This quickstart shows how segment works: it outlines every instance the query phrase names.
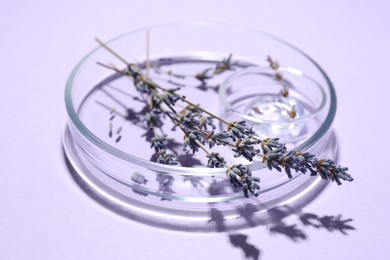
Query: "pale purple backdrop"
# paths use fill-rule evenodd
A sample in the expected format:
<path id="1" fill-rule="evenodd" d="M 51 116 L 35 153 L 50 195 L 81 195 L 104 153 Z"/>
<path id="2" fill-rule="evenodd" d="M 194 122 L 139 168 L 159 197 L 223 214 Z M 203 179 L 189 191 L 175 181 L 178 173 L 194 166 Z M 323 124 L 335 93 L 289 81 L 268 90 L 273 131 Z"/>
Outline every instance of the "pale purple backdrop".
<path id="1" fill-rule="evenodd" d="M 390 87 L 387 79 L 390 56 L 389 14 L 390 6 L 389 1 L 261 1 L 257 0 L 229 1 L 75 1 L 1 1 L 0 6 L 0 69 L 2 94 L 0 103 L 1 119 L 0 161 L 2 166 L 0 184 L 0 259 L 230 259 L 246 259 L 244 251 L 230 244 L 228 233 L 198 234 L 173 232 L 144 226 L 122 217 L 97 204 L 78 187 L 70 176 L 63 159 L 60 138 L 66 116 L 63 98 L 63 90 L 70 71 L 83 55 L 96 46 L 94 38 L 108 39 L 135 28 L 169 22 L 199 20 L 234 23 L 266 31 L 294 44 L 314 58 L 327 72 L 336 87 L 339 105 L 334 125 L 341 150 L 341 163 L 348 166 L 356 181 L 339 187 L 332 185 L 303 211 L 323 217 L 342 215 L 342 220 L 353 219 L 347 223 L 355 228 L 345 235 L 338 231 L 330 231 L 323 228 L 303 227 L 296 214 L 284 220 L 286 224 L 302 230 L 306 238 L 294 241 L 287 236 L 273 234 L 265 227 L 246 229 L 229 235 L 247 235 L 247 243 L 260 251 L 260 259 L 385 259 L 390 257 L 389 200 L 390 174 L 388 164 L 390 158 L 385 149 L 389 149 L 388 123 L 390 110 L 389 101 Z"/>

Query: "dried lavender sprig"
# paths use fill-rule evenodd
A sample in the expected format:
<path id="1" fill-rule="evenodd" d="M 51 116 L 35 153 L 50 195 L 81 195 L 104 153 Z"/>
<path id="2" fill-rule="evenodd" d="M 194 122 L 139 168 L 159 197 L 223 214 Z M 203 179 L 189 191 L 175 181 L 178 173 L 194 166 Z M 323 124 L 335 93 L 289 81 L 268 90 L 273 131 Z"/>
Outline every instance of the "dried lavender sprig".
<path id="1" fill-rule="evenodd" d="M 283 76 L 279 71 L 280 66 L 278 62 L 277 61 L 272 59 L 271 56 L 268 55 L 267 58 L 267 62 L 268 62 L 271 69 L 275 71 L 275 78 L 280 81 L 283 81 L 284 80 Z"/>
<path id="2" fill-rule="evenodd" d="M 341 179 L 345 181 L 353 181 L 353 178 L 347 172 L 348 168 L 347 167 L 337 166 L 336 165 L 334 161 L 327 159 L 329 160 L 319 160 L 316 166 L 317 171 L 322 178 L 324 179 L 328 179 L 329 178 L 333 181 L 335 181 L 338 185 L 342 184 L 340 180 Z"/>
<path id="3" fill-rule="evenodd" d="M 275 78 L 281 83 L 282 87 L 280 93 L 283 97 L 288 98 L 290 94 L 289 91 L 289 89 L 285 81 L 284 77 L 280 71 L 280 66 L 278 62 L 274 60 L 269 56 L 268 55 L 267 60 L 271 69 L 274 70 L 275 74 Z M 294 119 L 297 115 L 296 107 L 293 105 L 288 113 L 288 114 L 290 117 L 290 118 Z"/>
<path id="4" fill-rule="evenodd" d="M 292 178 L 291 169 L 293 169 L 297 172 L 301 172 L 305 174 L 309 170 L 312 176 L 320 175 L 320 177 L 326 180 L 330 179 L 340 185 L 342 184 L 340 180 L 349 181 L 354 181 L 351 175 L 347 173 L 348 169 L 347 167 L 337 166 L 335 162 L 329 159 L 325 160 L 324 159 L 318 160 L 314 155 L 307 152 L 297 152 L 293 150 L 287 151 L 285 144 L 279 143 L 277 138 L 272 139 L 268 138 L 262 142 L 263 154 L 263 160 L 267 165 L 270 170 L 275 169 L 278 171 L 284 169 L 289 178 Z"/>
<path id="5" fill-rule="evenodd" d="M 328 161 L 320 160 L 322 161 L 314 160 L 314 162 L 321 162 L 321 164 L 317 164 L 318 172 L 324 176 L 330 177 L 340 184 L 339 179 L 347 180 L 349 181 L 353 180 L 351 176 L 346 173 L 347 169 L 340 166 L 336 167 Z M 263 157 L 271 167 L 273 167 L 280 171 L 282 167 L 286 167 L 282 163 L 283 156 L 282 152 L 287 152 L 284 145 L 272 147 L 272 142 L 270 142 L 266 145 L 262 145 L 263 150 L 268 148 L 270 150 Z M 248 128 L 234 127 L 236 128 L 232 131 L 239 140 L 245 136 L 251 133 L 251 128 L 248 132 Z M 153 82 L 147 80 L 143 78 L 144 82 L 152 89 L 157 88 L 165 90 Z M 294 167 L 296 171 L 299 170 L 299 167 L 295 165 L 303 165 L 301 164 L 292 164 L 288 167 Z M 248 185 L 242 185 L 245 194 L 248 190 Z M 233 123 L 228 123 L 222 119 L 215 117 L 223 123 L 231 125 Z M 197 106 L 200 110 L 206 113 L 210 114 L 208 111 L 198 106 Z M 193 104 L 183 98 L 182 101 L 186 102 L 191 105 Z M 196 144 L 201 147 L 199 140 L 195 140 Z M 245 125 L 242 121 L 238 126 Z M 254 137 L 255 139 L 260 140 L 259 138 Z M 203 149 L 207 152 L 202 145 L 202 149 Z M 312 168 L 311 171 L 313 176 Z M 305 163 L 308 164 L 308 162 Z M 277 165 L 280 164 L 280 166 Z"/>

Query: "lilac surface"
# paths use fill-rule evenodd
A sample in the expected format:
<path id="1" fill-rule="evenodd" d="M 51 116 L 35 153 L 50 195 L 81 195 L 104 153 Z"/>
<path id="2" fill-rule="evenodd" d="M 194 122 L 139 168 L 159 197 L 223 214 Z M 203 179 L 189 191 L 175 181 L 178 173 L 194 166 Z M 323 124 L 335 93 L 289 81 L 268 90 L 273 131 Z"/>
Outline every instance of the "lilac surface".
<path id="1" fill-rule="evenodd" d="M 0 259 L 245 259 L 243 250 L 233 246 L 227 233 L 213 234 L 196 234 L 172 232 L 143 226 L 110 212 L 90 199 L 74 182 L 68 172 L 62 157 L 60 135 L 63 129 L 66 114 L 63 99 L 63 90 L 70 71 L 85 53 L 96 46 L 93 37 L 107 39 L 135 28 L 167 22 L 201 20 L 235 23 L 252 27 L 271 33 L 297 46 L 315 59 L 326 71 L 334 83 L 338 96 L 338 111 L 334 124 L 341 149 L 341 163 L 348 166 L 356 181 L 340 186 L 330 185 L 317 200 L 304 208 L 304 212 L 316 214 L 321 217 L 342 215 L 355 230 L 349 230 L 345 236 L 340 232 L 306 226 L 294 215 L 284 220 L 286 224 L 303 230 L 305 236 L 297 234 L 297 242 L 268 228 L 258 227 L 233 233 L 248 236 L 247 242 L 260 251 L 260 259 L 384 259 L 390 257 L 390 237 L 388 225 L 390 176 L 386 164 L 388 160 L 385 150 L 389 146 L 388 122 L 390 86 L 386 79 L 389 56 L 390 36 L 388 31 L 390 3 L 383 1 L 315 1 L 197 1 L 118 1 L 102 2 L 92 1 L 40 2 L 10 1 L 0 3 L 2 101 L 0 102 L 2 126 L 0 132 L 2 137 L 0 155 L 2 165 L 0 187 Z"/>

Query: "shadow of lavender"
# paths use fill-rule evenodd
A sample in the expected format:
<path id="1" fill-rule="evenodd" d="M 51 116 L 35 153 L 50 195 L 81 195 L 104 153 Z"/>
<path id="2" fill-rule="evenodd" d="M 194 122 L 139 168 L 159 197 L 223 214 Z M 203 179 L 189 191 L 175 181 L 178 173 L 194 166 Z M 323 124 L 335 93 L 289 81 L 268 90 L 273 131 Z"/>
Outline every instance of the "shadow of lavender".
<path id="1" fill-rule="evenodd" d="M 310 237 L 309 233 L 311 229 L 320 230 L 333 233 L 337 232 L 346 236 L 357 229 L 353 224 L 353 219 L 343 217 L 342 214 L 330 215 L 325 215 L 321 216 L 311 212 L 305 212 L 303 208 L 317 197 L 315 195 L 310 201 L 306 201 L 299 206 L 294 206 L 286 205 L 273 208 L 267 210 L 268 219 L 259 221 L 254 214 L 259 211 L 255 206 L 249 203 L 237 208 L 238 213 L 245 220 L 248 227 L 265 226 L 267 231 L 271 237 L 280 236 L 287 238 L 290 242 L 297 243 L 307 241 Z M 241 249 L 246 259 L 252 259 L 259 260 L 263 251 L 254 244 L 249 244 L 250 236 L 239 233 L 228 233 L 229 243 L 235 248 Z M 339 158 L 339 153 L 338 144 L 335 132 L 332 131 L 323 149 L 328 150 L 337 162 Z M 285 218 L 295 216 L 297 220 L 296 223 L 286 223 Z M 223 228 L 223 224 L 219 223 L 220 230 L 228 230 Z M 317 194 L 322 193 L 323 189 L 319 189 Z"/>
<path id="2" fill-rule="evenodd" d="M 233 234 L 228 236 L 231 244 L 235 247 L 239 248 L 244 252 L 246 260 L 247 259 L 249 259 L 258 260 L 262 253 L 260 249 L 253 245 L 247 242 L 248 236 L 243 234 Z"/>
<path id="3" fill-rule="evenodd" d="M 352 231 L 357 230 L 353 225 L 353 218 L 345 218 L 340 214 L 332 216 L 325 215 L 323 216 L 319 216 L 313 213 L 303 212 L 292 212 L 292 209 L 287 206 L 282 206 L 270 210 L 269 212 L 272 216 L 272 221 L 265 226 L 271 236 L 283 236 L 295 243 L 308 240 L 309 236 L 308 231 L 310 228 L 314 228 L 318 230 L 323 230 L 329 232 L 335 232 L 337 231 L 346 237 Z M 238 233 L 228 234 L 229 241 L 233 247 L 240 249 L 243 252 L 246 259 L 259 260 L 262 253 L 262 250 L 254 244 L 249 243 L 250 237 L 247 235 Z M 296 215 L 299 222 L 292 224 L 287 224 L 283 219 L 292 215 Z"/>

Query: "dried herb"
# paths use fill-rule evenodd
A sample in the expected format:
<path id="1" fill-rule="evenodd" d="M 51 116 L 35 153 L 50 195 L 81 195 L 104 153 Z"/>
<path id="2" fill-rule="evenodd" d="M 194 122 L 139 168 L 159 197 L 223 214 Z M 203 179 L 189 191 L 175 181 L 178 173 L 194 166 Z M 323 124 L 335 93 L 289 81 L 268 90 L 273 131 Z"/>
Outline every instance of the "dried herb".
<path id="1" fill-rule="evenodd" d="M 101 63 L 97 63 L 128 77 L 133 81 L 136 91 L 150 96 L 149 110 L 143 119 L 147 127 L 152 130 L 154 135 L 151 139 L 151 146 L 157 154 L 157 162 L 166 165 L 178 165 L 175 155 L 167 152 L 168 140 L 166 135 L 157 135 L 155 130 L 158 121 L 162 121 L 161 115 L 166 115 L 183 133 L 183 149 L 196 153 L 201 150 L 205 153 L 207 160 L 207 166 L 211 168 L 226 168 L 226 174 L 233 186 L 242 189 L 246 198 L 251 194 L 258 196 L 260 188 L 259 183 L 260 179 L 253 175 L 249 167 L 242 164 L 229 166 L 221 154 L 208 151 L 215 146 L 224 146 L 235 151 L 234 157 L 242 157 L 251 162 L 256 156 L 263 161 L 270 170 L 274 169 L 280 172 L 284 170 L 288 178 L 293 178 L 292 171 L 304 173 L 309 172 L 311 176 L 319 175 L 322 179 L 335 181 L 339 185 L 344 181 L 350 181 L 354 180 L 347 172 L 348 168 L 337 165 L 331 160 L 319 159 L 314 155 L 305 151 L 287 150 L 286 145 L 280 142 L 278 138 L 271 138 L 261 139 L 255 135 L 249 122 L 244 120 L 240 121 L 229 122 L 215 115 L 199 105 L 195 104 L 180 94 L 180 87 L 172 88 L 165 88 L 157 84 L 136 65 L 128 62 L 102 42 L 98 40 L 99 44 L 125 63 L 127 69 L 123 71 Z M 214 69 L 206 69 L 194 77 L 203 82 L 225 71 L 233 69 L 234 64 L 231 53 L 227 58 L 218 63 Z M 282 82 L 284 76 L 277 70 L 280 68 L 279 63 L 268 57 L 269 66 L 276 72 L 275 78 Z M 215 120 L 219 121 L 226 126 L 226 129 L 220 132 L 215 131 Z M 187 106 L 183 111 L 177 112 L 174 107 L 179 101 Z M 187 75 L 174 74 L 172 71 L 167 74 L 177 77 L 186 77 Z M 296 114 L 295 107 L 293 107 L 290 115 L 293 119 Z M 288 90 L 286 90 L 284 96 L 288 97 Z M 159 73 L 163 71 L 155 68 Z"/>

